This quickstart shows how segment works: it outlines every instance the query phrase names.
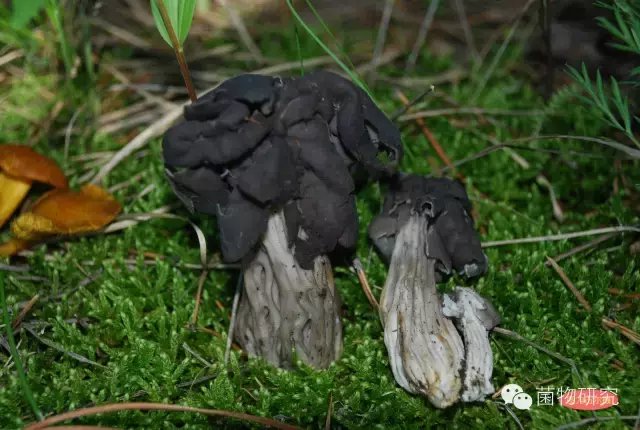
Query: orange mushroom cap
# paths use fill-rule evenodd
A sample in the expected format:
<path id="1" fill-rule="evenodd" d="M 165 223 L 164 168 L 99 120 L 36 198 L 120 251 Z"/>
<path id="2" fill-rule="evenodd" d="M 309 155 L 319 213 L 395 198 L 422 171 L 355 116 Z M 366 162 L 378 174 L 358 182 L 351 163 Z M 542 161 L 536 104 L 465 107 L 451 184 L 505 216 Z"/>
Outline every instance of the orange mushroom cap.
<path id="1" fill-rule="evenodd" d="M 121 210 L 121 205 L 105 190 L 98 186 L 91 184 L 87 184 L 78 192 L 69 190 L 55 189 L 48 192 L 39 198 L 28 211 L 17 217 L 12 224 L 11 229 L 14 236 L 19 239 L 30 241 L 38 240 L 53 235 L 68 235 L 86 233 L 99 230 L 114 219 Z"/>
<path id="2" fill-rule="evenodd" d="M 4 174 L 14 178 L 45 183 L 53 186 L 57 188 L 68 188 L 68 182 L 63 172 L 57 164 L 52 160 L 38 153 L 29 147 L 20 145 L 7 145 L 0 145 L 0 168 Z"/>

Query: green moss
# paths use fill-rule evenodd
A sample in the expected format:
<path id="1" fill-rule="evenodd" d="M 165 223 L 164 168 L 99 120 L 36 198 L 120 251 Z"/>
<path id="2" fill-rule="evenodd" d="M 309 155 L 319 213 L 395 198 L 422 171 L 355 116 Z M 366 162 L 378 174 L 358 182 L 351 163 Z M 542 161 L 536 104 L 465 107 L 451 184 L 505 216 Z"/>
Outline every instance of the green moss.
<path id="1" fill-rule="evenodd" d="M 438 411 L 422 399 L 408 394 L 397 386 L 390 371 L 377 315 L 370 308 L 353 274 L 339 268 L 335 279 L 344 301 L 344 356 L 327 370 L 317 372 L 302 365 L 287 373 L 233 351 L 229 374 L 222 364 L 231 305 L 237 274 L 229 270 L 213 271 L 207 279 L 198 325 L 210 331 L 189 330 L 199 272 L 185 268 L 182 263 L 198 263 L 197 239 L 188 223 L 174 220 L 151 220 L 119 233 L 85 238 L 36 248 L 27 273 L 8 273 L 6 288 L 11 312 L 18 313 L 17 303 L 42 296 L 24 322 L 68 354 L 44 344 L 22 329 L 17 336 L 19 351 L 38 405 L 46 415 L 88 405 L 129 400 L 166 402 L 239 411 L 276 418 L 305 427 L 323 428 L 330 399 L 333 403 L 332 424 L 337 428 L 518 428 L 498 399 Z M 614 311 L 621 300 L 607 292 L 611 286 L 627 292 L 640 292 L 639 260 L 629 255 L 627 238 L 617 237 L 606 242 L 612 249 L 591 251 L 560 263 L 594 308 L 591 314 L 586 313 L 552 270 L 544 266 L 546 258 L 571 249 L 578 241 L 551 242 L 488 249 L 491 271 L 474 286 L 492 300 L 502 317 L 502 326 L 573 361 L 576 368 L 522 342 L 494 335 L 495 386 L 516 382 L 535 396 L 537 386 L 617 387 L 621 405 L 597 415 L 636 415 L 640 396 L 640 362 L 637 347 L 618 332 L 602 328 L 601 317 L 609 315 L 633 330 L 640 331 L 637 302 L 630 308 Z M 639 221 L 626 202 L 630 195 L 610 193 L 617 173 L 611 167 L 611 151 L 583 143 L 560 140 L 531 143 L 532 147 L 596 152 L 600 158 L 557 157 L 530 151 L 518 151 L 532 166 L 521 169 L 506 152 L 496 152 L 461 167 L 478 215 L 476 220 L 485 240 L 532 236 Z M 114 185 L 142 173 L 140 181 L 115 193 L 127 213 L 145 212 L 177 202 L 163 176 L 159 139 L 152 141 L 143 156 L 131 156 L 110 174 L 106 185 Z M 523 116 L 501 118 L 495 126 L 472 122 L 469 127 L 503 140 L 532 134 L 541 123 L 543 133 L 598 135 L 607 131 L 595 119 L 594 113 L 558 96 L 543 120 Z M 32 120 L 41 121 L 48 108 L 37 102 L 39 90 L 56 91 L 55 78 L 29 73 L 21 83 L 6 91 L 0 141 L 25 141 Z M 231 421 L 217 421 L 193 414 L 127 412 L 83 419 L 82 423 L 131 428 L 208 428 L 211 424 L 233 428 L 245 427 Z M 533 87 L 504 66 L 488 83 L 476 105 L 502 109 L 546 109 Z M 0 348 L 5 365 L 0 368 L 0 428 L 17 428 L 34 419 L 16 378 L 13 360 Z M 357 253 L 365 263 L 375 294 L 379 294 L 387 270 L 365 239 L 367 223 L 380 210 L 381 188 L 373 184 L 360 193 L 361 239 Z M 453 160 L 462 159 L 489 145 L 471 130 L 454 126 L 447 118 L 432 118 L 427 124 Z M 425 138 L 410 123 L 402 124 L 407 155 L 401 169 L 426 175 L 435 156 Z M 544 429 L 591 416 L 563 408 L 535 406 L 529 411 L 512 411 L 526 428 Z M 297 49 L 292 32 L 273 30 L 258 41 L 265 54 L 295 61 Z M 547 174 L 565 207 L 567 219 L 562 225 L 553 218 L 549 194 L 534 181 L 540 172 Z M 85 139 L 70 147 L 70 156 L 120 147 L 108 137 L 93 137 L 90 131 Z M 473 81 L 441 88 L 462 103 L 476 90 Z M 390 87 L 373 88 L 380 105 L 389 113 L 398 107 Z M 208 236 L 209 252 L 217 252 L 214 220 L 195 217 Z M 441 72 L 449 59 L 419 62 L 418 71 L 426 75 Z M 63 147 L 39 141 L 38 149 L 63 161 Z M 632 183 L 640 183 L 638 166 L 625 162 L 620 168 Z M 152 252 L 166 257 L 148 265 L 132 252 Z M 301 37 L 302 51 L 309 57 L 323 54 L 317 47 Z M 155 188 L 141 199 L 133 198 L 150 183 Z M 18 105 L 27 110 L 29 119 L 11 110 Z M 67 353 L 74 353 L 100 365 L 83 363 Z M 603 428 L 622 428 L 621 421 L 599 425 Z M 68 161 L 67 170 L 79 171 L 80 163 Z M 174 213 L 189 216 L 180 206 Z M 80 173 L 71 178 L 76 185 Z"/>

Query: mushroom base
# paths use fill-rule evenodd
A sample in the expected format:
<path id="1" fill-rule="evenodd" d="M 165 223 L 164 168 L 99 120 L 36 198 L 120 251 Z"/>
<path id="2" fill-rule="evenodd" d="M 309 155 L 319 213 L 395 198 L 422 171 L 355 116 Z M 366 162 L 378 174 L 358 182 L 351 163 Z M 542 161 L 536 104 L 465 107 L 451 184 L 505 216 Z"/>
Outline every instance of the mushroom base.
<path id="1" fill-rule="evenodd" d="M 466 354 L 463 385 L 461 399 L 466 402 L 481 401 L 488 395 L 494 393 L 494 388 L 491 382 L 493 367 L 493 357 L 488 336 L 488 331 L 497 325 L 500 319 L 497 313 L 491 304 L 472 289 L 463 287 L 457 287 L 453 293 L 445 295 L 443 313 L 454 320 L 464 340 Z"/>
<path id="2" fill-rule="evenodd" d="M 467 402 L 480 401 L 493 392 L 491 377 L 493 369 L 493 360 L 488 333 L 499 321 L 499 317 L 492 305 L 472 289 L 459 287 L 443 301 L 437 290 L 435 268 L 436 260 L 429 257 L 429 228 L 427 218 L 415 213 L 400 230 L 395 241 L 388 274 L 382 294 L 380 305 L 381 318 L 384 328 L 384 338 L 395 380 L 410 393 L 425 395 L 435 407 L 444 408 L 460 400 Z"/>
<path id="3" fill-rule="evenodd" d="M 300 268 L 288 244 L 283 213 L 271 214 L 264 238 L 254 258 L 243 265 L 244 287 L 238 306 L 236 321 L 235 339 L 249 355 L 262 357 L 277 367 L 292 367 L 294 357 L 313 367 L 326 368 L 342 354 L 342 327 L 339 315 L 340 301 L 334 282 L 331 264 L 326 256 L 316 257 L 312 271 Z"/>

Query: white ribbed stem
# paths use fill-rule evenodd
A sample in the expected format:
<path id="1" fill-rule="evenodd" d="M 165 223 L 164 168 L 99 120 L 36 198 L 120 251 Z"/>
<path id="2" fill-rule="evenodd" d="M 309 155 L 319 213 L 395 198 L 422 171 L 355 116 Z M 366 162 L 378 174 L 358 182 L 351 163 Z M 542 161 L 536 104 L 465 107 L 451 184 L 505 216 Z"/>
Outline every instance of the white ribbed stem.
<path id="1" fill-rule="evenodd" d="M 312 271 L 300 268 L 287 242 L 286 227 L 282 211 L 270 216 L 263 241 L 254 258 L 243 266 L 244 274 L 244 288 L 238 308 L 235 339 L 249 355 L 258 356 L 279 367 L 291 367 L 295 356 L 307 364 L 317 368 L 326 368 L 339 357 L 342 351 L 342 328 L 339 314 L 340 300 L 336 290 L 330 260 L 325 256 L 316 257 Z"/>
<path id="2" fill-rule="evenodd" d="M 463 364 L 464 352 L 463 342 L 454 325 L 442 312 L 442 303 L 436 289 L 435 268 L 435 260 L 426 257 L 427 235 L 427 220 L 422 215 L 417 214 L 410 216 L 408 221 L 400 230 L 397 236 L 380 304 L 381 319 L 384 326 L 384 339 L 388 352 L 393 373 L 397 382 L 409 392 L 424 395 L 437 407 L 443 408 L 448 406 L 459 400 L 462 384 L 460 372 Z"/>

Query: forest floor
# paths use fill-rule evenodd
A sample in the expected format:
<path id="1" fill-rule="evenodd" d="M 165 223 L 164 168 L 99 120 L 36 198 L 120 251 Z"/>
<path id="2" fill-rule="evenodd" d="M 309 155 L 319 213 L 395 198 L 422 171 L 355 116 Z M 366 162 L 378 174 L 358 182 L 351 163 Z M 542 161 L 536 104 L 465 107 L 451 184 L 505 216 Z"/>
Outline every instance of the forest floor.
<path id="1" fill-rule="evenodd" d="M 516 39 L 500 53 L 500 38 L 478 66 L 461 70 L 453 55 L 423 53 L 409 76 L 404 71 L 405 51 L 395 56 L 390 43 L 374 73 L 363 73 L 380 107 L 389 115 L 403 107 L 396 90 L 404 78 L 403 92 L 410 100 L 435 83 L 437 89 L 409 112 L 426 112 L 425 126 L 453 162 L 464 161 L 457 167 L 474 206 L 474 217 L 490 262 L 490 271 L 473 285 L 501 314 L 503 331 L 490 336 L 495 363 L 493 380 L 496 389 L 508 383 L 519 383 L 535 400 L 530 410 L 521 411 L 504 404 L 499 397 L 439 410 L 420 397 L 408 394 L 396 384 L 390 369 L 378 316 L 369 304 L 351 270 L 336 268 L 336 283 L 344 302 L 344 355 L 329 368 L 319 372 L 300 364 L 290 371 L 278 370 L 233 348 L 228 366 L 223 361 L 238 270 L 219 264 L 215 219 L 190 215 L 178 202 L 164 176 L 160 138 L 153 138 L 112 169 L 101 182 L 123 204 L 123 214 L 145 214 L 159 210 L 192 219 L 206 234 L 211 270 L 207 271 L 197 323 L 191 324 L 200 273 L 198 238 L 190 224 L 180 219 L 144 219 L 122 231 L 48 243 L 0 263 L 9 314 L 12 320 L 37 296 L 14 334 L 35 405 L 45 416 L 102 403 L 131 401 L 160 402 L 245 412 L 304 427 L 322 428 L 328 420 L 333 428 L 554 428 L 592 418 L 600 428 L 626 428 L 636 421 L 617 417 L 637 416 L 640 405 L 640 356 L 638 347 L 640 278 L 637 233 L 619 233 L 499 245 L 491 241 L 553 235 L 627 225 L 638 225 L 640 170 L 637 162 L 621 159 L 615 150 L 578 138 L 543 138 L 550 135 L 616 138 L 594 110 L 581 104 L 570 90 L 558 90 L 546 101 L 524 66 L 525 47 Z M 112 28 L 114 22 L 96 21 L 100 31 L 88 45 L 102 47 L 91 68 L 82 63 L 84 44 L 77 42 L 75 75 L 61 67 L 54 28 L 42 19 L 34 30 L 19 32 L 1 27 L 0 104 L 0 143 L 25 143 L 59 162 L 75 187 L 91 179 L 118 150 L 185 100 L 173 59 L 151 26 Z M 315 42 L 301 32 L 297 42 L 291 27 L 264 24 L 251 34 L 266 63 L 253 61 L 232 29 L 207 40 L 199 37 L 187 51 L 196 84 L 201 91 L 238 72 L 257 71 L 299 75 L 301 51 L 305 70 L 320 67 L 337 68 Z M 16 370 L 16 358 L 0 346 L 0 428 L 18 428 L 37 419 Z M 84 418 L 74 423 L 131 428 L 206 428 L 213 419 L 194 413 L 128 411 Z M 537 393 L 544 387 L 552 390 L 591 387 L 617 389 L 620 405 L 593 413 L 537 404 Z M 380 211 L 382 190 L 372 183 L 358 195 L 361 235 L 357 253 L 364 264 L 375 295 L 379 296 L 387 270 L 366 239 L 367 224 Z M 439 174 L 443 164 L 417 121 L 402 116 L 398 121 L 406 149 L 401 171 L 423 174 Z M 355 64 L 370 67 L 370 49 L 365 56 L 358 43 L 376 41 L 377 26 L 338 37 Z M 546 263 L 551 256 L 591 306 L 589 311 L 579 302 L 556 271 Z M 247 424 L 215 418 L 214 426 L 240 428 Z M 455 278 L 441 288 L 446 291 L 463 280 Z"/>

